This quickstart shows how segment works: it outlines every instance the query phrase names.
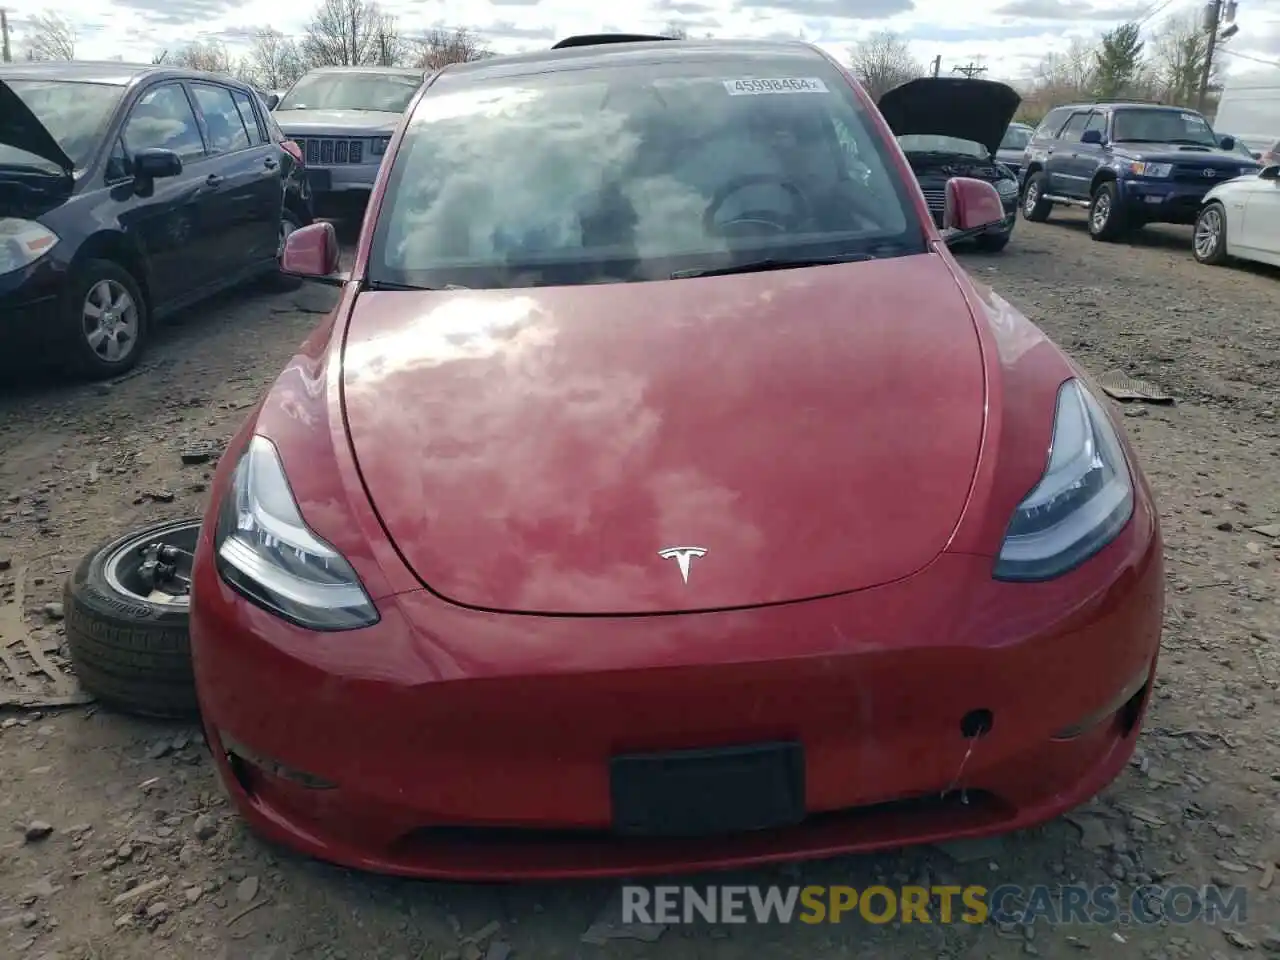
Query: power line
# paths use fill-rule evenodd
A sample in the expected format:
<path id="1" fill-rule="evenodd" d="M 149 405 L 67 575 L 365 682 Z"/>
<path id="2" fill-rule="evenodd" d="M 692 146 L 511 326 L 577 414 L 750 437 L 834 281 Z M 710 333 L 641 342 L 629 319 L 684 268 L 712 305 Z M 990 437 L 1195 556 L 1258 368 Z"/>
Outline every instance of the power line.
<path id="1" fill-rule="evenodd" d="M 952 68 L 953 72 L 958 72 L 964 74 L 967 78 L 971 79 L 979 74 L 987 72 L 988 68 L 971 62 L 969 64 L 956 66 Z"/>
<path id="2" fill-rule="evenodd" d="M 1218 47 L 1216 54 L 1224 54 L 1268 66 L 1280 68 L 1280 61 L 1273 61 L 1232 50 L 1224 47 Z"/>

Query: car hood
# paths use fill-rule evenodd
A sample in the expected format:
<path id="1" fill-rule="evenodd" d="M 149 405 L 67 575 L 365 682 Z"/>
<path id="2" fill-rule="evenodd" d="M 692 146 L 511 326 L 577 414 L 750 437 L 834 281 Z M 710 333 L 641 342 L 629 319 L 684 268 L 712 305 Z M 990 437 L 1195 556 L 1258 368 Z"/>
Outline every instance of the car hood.
<path id="1" fill-rule="evenodd" d="M 1181 144 L 1161 144 L 1114 141 L 1113 148 L 1135 159 L 1146 161 L 1209 166 L 1214 167 L 1233 167 L 1248 166 L 1251 161 L 1242 155 L 1232 151 Z"/>
<path id="2" fill-rule="evenodd" d="M 0 79 L 0 143 L 19 149 L 49 161 L 70 174 L 74 169 L 74 164 L 49 131 L 10 87 Z"/>
<path id="3" fill-rule="evenodd" d="M 996 159 L 1003 163 L 1007 163 L 1016 165 L 1020 165 L 1024 158 L 1025 154 L 1024 150 L 1020 149 L 1009 148 L 997 150 Z"/>
<path id="4" fill-rule="evenodd" d="M 880 98 L 878 107 L 895 136 L 918 135 L 946 136 L 973 141 L 986 147 L 990 153 L 995 154 L 1021 101 L 1020 95 L 1009 85 L 990 80 L 944 77 L 927 77 L 910 81 L 887 92 Z"/>
<path id="5" fill-rule="evenodd" d="M 482 291 L 366 292 L 356 298 L 343 350 L 343 404 L 352 445 L 367 492 L 397 550 L 427 587 L 453 602 L 501 611 L 623 615 L 734 608 L 828 595 L 901 579 L 925 567 L 944 549 L 959 520 L 975 474 L 985 417 L 984 373 L 977 331 L 960 288 L 942 257 L 932 254 L 843 265 L 677 281 Z M 678 548 L 702 549 L 682 576 Z"/>
<path id="6" fill-rule="evenodd" d="M 403 114 L 380 111 L 344 110 L 306 110 L 275 111 L 272 115 L 277 123 L 286 134 L 299 136 L 329 133 L 351 133 L 370 136 L 393 134 Z"/>

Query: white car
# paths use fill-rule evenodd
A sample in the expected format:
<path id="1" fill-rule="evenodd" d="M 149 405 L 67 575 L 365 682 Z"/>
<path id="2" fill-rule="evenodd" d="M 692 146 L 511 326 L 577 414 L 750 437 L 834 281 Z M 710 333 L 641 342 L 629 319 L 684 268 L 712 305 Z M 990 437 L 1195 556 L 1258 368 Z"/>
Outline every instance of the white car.
<path id="1" fill-rule="evenodd" d="M 1265 167 L 1255 174 L 1238 177 L 1214 187 L 1205 196 L 1196 220 L 1193 235 L 1193 254 L 1198 262 L 1215 265 L 1220 264 L 1231 258 L 1251 260 L 1280 267 L 1280 165 L 1274 164 Z"/>

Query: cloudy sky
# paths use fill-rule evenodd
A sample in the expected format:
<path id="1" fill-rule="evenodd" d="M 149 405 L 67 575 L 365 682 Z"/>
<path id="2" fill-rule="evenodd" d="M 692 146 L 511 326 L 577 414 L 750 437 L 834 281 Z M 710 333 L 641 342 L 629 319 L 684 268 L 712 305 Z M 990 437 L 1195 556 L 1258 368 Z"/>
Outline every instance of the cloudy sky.
<path id="1" fill-rule="evenodd" d="M 591 0 L 384 0 L 382 7 L 398 15 L 406 34 L 436 26 L 467 26 L 481 34 L 498 53 L 546 46 L 555 38 L 588 31 L 654 31 L 671 21 L 681 23 L 693 35 L 760 37 L 779 35 L 804 37 L 843 57 L 850 43 L 876 30 L 893 29 L 906 37 L 922 62 L 941 54 L 944 69 L 975 60 L 987 66 L 989 77 L 1016 81 L 1028 78 L 1047 52 L 1065 48 L 1075 36 L 1090 38 L 1126 19 L 1141 19 L 1145 30 L 1156 28 L 1168 17 L 1196 12 L 1203 0 L 994 0 L 977 3 L 959 0 Z M 272 5 L 244 0 L 64 0 L 52 5 L 40 0 L 0 0 L 13 20 L 17 53 L 25 17 L 53 8 L 77 25 L 79 58 L 117 57 L 146 63 L 159 50 L 179 48 L 195 39 L 221 38 L 238 54 L 257 27 L 267 23 L 286 33 L 300 35 L 309 17 L 308 0 Z M 1231 54 L 1222 61 L 1234 73 L 1273 73 L 1280 83 L 1280 0 L 1239 0 L 1236 20 L 1241 32 L 1226 45 Z"/>

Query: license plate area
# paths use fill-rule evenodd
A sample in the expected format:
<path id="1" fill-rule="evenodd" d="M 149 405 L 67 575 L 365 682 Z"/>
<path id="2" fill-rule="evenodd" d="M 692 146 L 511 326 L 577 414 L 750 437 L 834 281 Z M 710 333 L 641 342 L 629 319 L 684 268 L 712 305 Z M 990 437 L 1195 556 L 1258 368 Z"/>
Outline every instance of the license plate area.
<path id="1" fill-rule="evenodd" d="M 795 825 L 805 817 L 805 774 L 803 745 L 791 742 L 776 742 L 711 749 L 616 756 L 609 765 L 614 832 L 621 835 L 658 837 L 701 836 L 746 832 Z"/>
<path id="2" fill-rule="evenodd" d="M 309 186 L 313 192 L 327 192 L 331 190 L 332 179 L 330 170 L 320 169 L 308 169 L 306 172 Z"/>

